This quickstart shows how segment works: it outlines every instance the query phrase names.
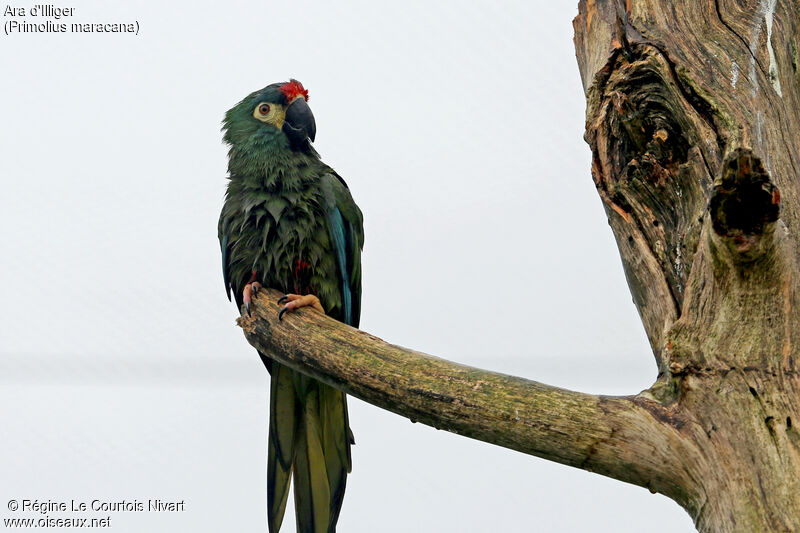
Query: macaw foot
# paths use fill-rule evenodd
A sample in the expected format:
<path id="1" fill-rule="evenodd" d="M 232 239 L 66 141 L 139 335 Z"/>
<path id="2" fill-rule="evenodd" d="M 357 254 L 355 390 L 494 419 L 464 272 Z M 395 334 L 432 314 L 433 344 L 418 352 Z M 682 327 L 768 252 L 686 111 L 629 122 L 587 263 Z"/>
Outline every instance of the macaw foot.
<path id="1" fill-rule="evenodd" d="M 307 295 L 287 294 L 278 300 L 279 304 L 283 303 L 285 304 L 281 309 L 279 313 L 279 320 L 282 320 L 283 316 L 286 312 L 298 309 L 304 307 L 310 307 L 324 314 L 325 312 L 320 301 L 316 296 L 311 294 Z"/>
<path id="2" fill-rule="evenodd" d="M 243 291 L 243 300 L 246 312 L 249 317 L 251 315 L 250 306 L 253 297 L 255 297 L 262 286 L 259 282 L 254 281 L 245 285 Z"/>

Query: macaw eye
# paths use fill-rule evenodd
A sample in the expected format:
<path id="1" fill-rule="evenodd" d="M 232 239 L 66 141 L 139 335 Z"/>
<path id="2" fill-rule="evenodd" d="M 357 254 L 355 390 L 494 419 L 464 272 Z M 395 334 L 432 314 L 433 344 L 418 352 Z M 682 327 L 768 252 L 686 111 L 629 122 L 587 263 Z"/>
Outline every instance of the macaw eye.
<path id="1" fill-rule="evenodd" d="M 264 103 L 258 107 L 258 112 L 262 115 L 266 115 L 268 114 L 270 110 L 270 106 L 268 104 Z"/>

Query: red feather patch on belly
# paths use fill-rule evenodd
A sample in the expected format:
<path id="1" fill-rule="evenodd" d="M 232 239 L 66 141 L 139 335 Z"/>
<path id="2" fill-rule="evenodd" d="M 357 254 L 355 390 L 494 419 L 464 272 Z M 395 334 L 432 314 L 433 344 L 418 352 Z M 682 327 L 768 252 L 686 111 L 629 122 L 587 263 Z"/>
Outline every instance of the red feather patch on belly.
<path id="1" fill-rule="evenodd" d="M 294 267 L 293 271 L 294 277 L 294 291 L 298 294 L 315 294 L 316 292 L 310 286 L 312 271 L 310 263 L 306 262 L 301 259 L 297 259 L 294 263 Z"/>

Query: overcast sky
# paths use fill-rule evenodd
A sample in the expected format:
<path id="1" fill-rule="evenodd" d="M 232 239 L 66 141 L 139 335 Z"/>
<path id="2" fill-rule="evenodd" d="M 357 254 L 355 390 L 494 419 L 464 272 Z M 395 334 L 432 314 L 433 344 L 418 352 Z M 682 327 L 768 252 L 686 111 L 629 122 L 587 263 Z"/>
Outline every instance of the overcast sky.
<path id="1" fill-rule="evenodd" d="M 2 125 L 0 129 L 0 245 L 3 249 L 0 342 L 0 519 L 41 515 L 7 511 L 7 500 L 185 500 L 184 513 L 111 513 L 113 532 L 265 531 L 267 374 L 234 322 L 237 312 L 223 292 L 216 224 L 226 183 L 226 152 L 219 129 L 223 113 L 251 91 L 294 76 L 306 85 L 317 121 L 317 150 L 347 181 L 365 217 L 362 328 L 389 341 L 460 362 L 591 393 L 632 394 L 649 387 L 657 371 L 624 278 L 617 250 L 590 176 L 590 151 L 582 139 L 585 105 L 571 38 L 577 1 L 371 2 L 152 1 L 98 2 L 74 0 L 75 14 L 61 22 L 139 23 L 139 34 L 0 34 Z M 351 399 L 351 424 L 357 440 L 339 532 L 472 532 L 495 531 L 582 532 L 693 531 L 690 518 L 676 503 L 643 489 L 429 428 Z M 50 515 L 101 518 L 109 513 Z M 290 517 L 282 531 L 294 531 Z"/>

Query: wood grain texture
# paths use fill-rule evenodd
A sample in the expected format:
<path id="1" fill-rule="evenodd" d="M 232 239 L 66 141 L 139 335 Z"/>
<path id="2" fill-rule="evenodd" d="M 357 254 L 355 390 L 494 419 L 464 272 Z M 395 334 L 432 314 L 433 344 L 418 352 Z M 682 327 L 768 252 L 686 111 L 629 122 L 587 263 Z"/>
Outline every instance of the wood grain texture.
<path id="1" fill-rule="evenodd" d="M 562 389 L 521 378 L 469 367 L 394 345 L 310 310 L 285 315 L 283 321 L 278 320 L 280 292 L 264 289 L 254 301 L 251 316 L 242 316 L 238 321 L 248 341 L 261 352 L 269 354 L 277 360 L 372 404 L 420 423 L 568 465 L 588 470 L 686 499 L 682 491 L 683 473 L 663 470 L 663 464 L 677 461 L 676 453 L 696 453 L 681 447 L 683 422 L 673 423 L 674 413 L 647 395 L 624 397 L 596 396 Z"/>
<path id="2" fill-rule="evenodd" d="M 795 0 L 628 0 L 583 0 L 574 23 L 576 51 L 587 98 L 586 139 L 593 152 L 593 177 L 619 246 L 626 275 L 660 369 L 659 379 L 649 393 L 705 430 L 694 442 L 701 455 L 681 458 L 679 467 L 691 471 L 693 502 L 686 506 L 700 531 L 800 531 L 800 440 L 795 426 L 800 405 L 796 364 L 800 327 L 797 223 L 800 212 L 800 84 L 797 57 L 800 4 Z"/>

